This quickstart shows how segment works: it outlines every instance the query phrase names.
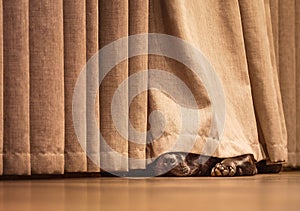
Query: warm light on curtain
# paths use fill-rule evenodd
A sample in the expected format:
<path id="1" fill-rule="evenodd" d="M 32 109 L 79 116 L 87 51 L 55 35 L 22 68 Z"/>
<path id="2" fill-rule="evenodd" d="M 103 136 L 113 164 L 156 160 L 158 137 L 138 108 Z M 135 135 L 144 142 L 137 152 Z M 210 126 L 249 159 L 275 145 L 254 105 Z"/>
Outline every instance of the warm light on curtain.
<path id="1" fill-rule="evenodd" d="M 201 50 L 213 67 L 220 78 L 225 93 L 226 109 L 226 119 L 223 140 L 213 155 L 220 157 L 227 157 L 250 153 L 254 154 L 256 160 L 267 159 L 274 163 L 288 160 L 288 167 L 300 167 L 300 127 L 297 123 L 300 105 L 300 84 L 299 80 L 300 56 L 300 0 L 261 0 L 255 1 L 191 0 L 187 1 L 173 0 L 158 1 L 118 0 L 111 1 L 101 0 L 0 0 L 0 121 L 0 175 L 61 174 L 68 172 L 99 172 L 100 168 L 90 160 L 100 160 L 108 165 L 111 171 L 126 171 L 132 169 L 144 169 L 148 163 L 114 159 L 100 144 L 100 137 L 90 128 L 91 118 L 95 112 L 101 132 L 110 146 L 118 152 L 130 157 L 142 159 L 158 156 L 166 151 L 178 134 L 180 123 L 178 112 L 178 104 L 171 98 L 159 90 L 146 91 L 135 97 L 131 105 L 123 108 L 129 117 L 131 124 L 139 131 L 147 131 L 148 114 L 155 109 L 165 113 L 165 131 L 154 143 L 146 145 L 147 137 L 142 140 L 143 144 L 135 144 L 126 140 L 134 139 L 134 133 L 129 129 L 125 137 L 120 136 L 111 118 L 111 102 L 116 89 L 127 77 L 146 69 L 160 69 L 177 76 L 185 83 L 195 96 L 199 111 L 204 117 L 192 152 L 201 153 L 204 146 L 204 137 L 208 134 L 211 122 L 210 117 L 206 116 L 212 109 L 210 100 L 202 82 L 197 80 L 189 68 L 175 60 L 157 55 L 143 55 L 123 61 L 113 68 L 102 83 L 94 104 L 87 98 L 82 99 L 87 105 L 81 110 L 86 113 L 86 118 L 72 120 L 72 98 L 77 79 L 86 62 L 102 47 L 120 38 L 141 33 L 161 33 L 181 38 Z M 81 132 L 85 133 L 86 146 L 92 159 L 88 158 L 78 142 L 72 121 L 79 122 L 84 126 Z M 131 86 L 147 87 L 154 79 L 149 75 Z M 86 75 L 86 88 L 97 82 L 97 75 Z M 125 94 L 129 100 L 133 94 L 129 88 Z M 149 45 L 144 43 L 145 49 Z"/>

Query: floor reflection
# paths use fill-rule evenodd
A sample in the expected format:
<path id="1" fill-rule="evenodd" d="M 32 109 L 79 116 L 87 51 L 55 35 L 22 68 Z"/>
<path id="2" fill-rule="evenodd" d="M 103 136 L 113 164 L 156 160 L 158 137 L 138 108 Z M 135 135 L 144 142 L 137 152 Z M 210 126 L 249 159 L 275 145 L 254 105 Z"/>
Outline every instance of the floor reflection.
<path id="1" fill-rule="evenodd" d="M 29 211 L 42 210 L 79 210 L 83 211 L 92 210 L 117 210 L 128 211 L 136 210 L 140 211 L 147 210 L 181 210 L 185 211 L 205 209 L 234 210 L 295 210 L 299 210 L 300 200 L 300 172 L 285 172 L 278 175 L 259 175 L 252 177 L 220 178 L 160 178 L 144 179 L 98 178 L 67 179 L 51 180 L 0 181 L 0 211 L 19 210 Z"/>

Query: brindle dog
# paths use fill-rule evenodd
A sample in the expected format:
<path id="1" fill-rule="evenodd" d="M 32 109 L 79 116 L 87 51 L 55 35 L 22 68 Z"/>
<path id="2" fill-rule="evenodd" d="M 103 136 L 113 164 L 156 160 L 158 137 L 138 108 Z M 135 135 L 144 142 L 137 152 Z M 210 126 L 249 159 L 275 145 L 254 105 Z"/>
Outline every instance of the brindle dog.
<path id="1" fill-rule="evenodd" d="M 224 159 L 213 157 L 207 157 L 194 154 L 178 153 L 167 153 L 160 156 L 154 163 L 153 169 L 154 169 L 156 175 L 175 176 L 217 176 L 215 177 L 224 176 L 247 176 L 254 175 L 258 173 L 278 173 L 281 169 L 282 165 L 280 164 L 266 165 L 266 161 L 256 162 L 252 154 L 248 154 L 230 158 L 224 158 Z"/>

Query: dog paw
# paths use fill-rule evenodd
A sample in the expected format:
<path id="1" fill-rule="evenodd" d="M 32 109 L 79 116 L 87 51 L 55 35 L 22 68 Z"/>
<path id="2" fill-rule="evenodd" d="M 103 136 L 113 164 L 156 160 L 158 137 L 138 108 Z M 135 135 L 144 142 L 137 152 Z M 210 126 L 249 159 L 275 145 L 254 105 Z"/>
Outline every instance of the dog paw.
<path id="1" fill-rule="evenodd" d="M 222 161 L 221 163 L 217 163 L 212 169 L 211 172 L 211 176 L 224 176 L 222 177 L 229 176 L 233 176 L 235 175 L 237 170 L 236 166 L 234 162 L 224 162 Z"/>

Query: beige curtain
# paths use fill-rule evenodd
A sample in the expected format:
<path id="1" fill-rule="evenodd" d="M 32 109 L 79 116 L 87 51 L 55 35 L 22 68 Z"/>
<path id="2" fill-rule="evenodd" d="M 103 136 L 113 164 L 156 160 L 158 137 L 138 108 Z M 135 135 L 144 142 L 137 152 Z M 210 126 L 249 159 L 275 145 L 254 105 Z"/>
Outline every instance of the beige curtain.
<path id="1" fill-rule="evenodd" d="M 189 67 L 171 58 L 152 54 L 133 57 L 117 64 L 105 77 L 94 101 L 87 97 L 91 87 L 98 83 L 98 73 L 87 74 L 82 91 L 84 97 L 79 106 L 84 118 L 72 119 L 72 100 L 75 85 L 84 65 L 100 49 L 112 42 L 126 36 L 144 33 L 158 33 L 171 35 L 183 39 L 201 51 L 219 77 L 224 91 L 226 107 L 224 131 L 221 141 L 212 155 L 219 157 L 229 157 L 252 152 L 257 160 L 265 159 L 271 162 L 287 162 L 288 167 L 300 167 L 300 146 L 297 119 L 300 95 L 299 81 L 300 45 L 300 0 L 258 0 L 254 1 L 240 0 L 191 0 L 187 1 L 175 0 L 124 1 L 86 0 L 41 1 L 35 0 L 2 0 L 0 6 L 0 112 L 0 175 L 61 174 L 69 172 L 99 172 L 101 168 L 111 171 L 126 171 L 134 169 L 144 169 L 149 162 L 170 149 L 179 136 L 188 143 L 191 136 L 197 138 L 191 151 L 195 153 L 210 154 L 206 149 L 207 139 L 214 122 L 211 115 L 213 108 L 212 102 L 204 84 Z M 160 69 L 180 79 L 194 95 L 197 105 L 196 109 L 201 118 L 197 132 L 187 130 L 181 137 L 182 118 L 179 111 L 185 106 L 175 101 L 173 97 L 158 89 L 146 89 L 158 81 L 152 74 L 144 75 L 139 81 L 129 82 L 123 95 L 130 100 L 134 94 L 131 87 L 137 87 L 141 90 L 147 90 L 134 97 L 130 105 L 124 104 L 121 115 L 125 117 L 122 126 L 127 132 L 121 136 L 112 119 L 111 105 L 115 91 L 125 79 L 146 69 Z M 127 121 L 137 130 L 143 132 L 149 131 L 138 143 L 126 141 L 137 138 Z M 84 134 L 84 146 L 80 146 L 74 127 L 76 123 L 82 124 L 79 133 Z M 108 152 L 103 144 L 104 139 L 109 146 L 126 159 L 117 159 L 112 153 Z M 172 90 L 180 96 L 182 92 L 171 79 L 160 83 L 170 84 Z M 95 115 L 102 137 L 91 128 L 92 119 Z M 156 132 L 160 130 L 164 125 L 161 135 L 149 144 L 149 137 L 154 137 Z M 150 119 L 149 114 L 157 109 L 164 115 L 163 119 L 153 114 Z M 144 42 L 139 45 L 151 52 L 152 45 Z M 190 53 L 187 49 L 179 49 L 179 53 L 188 57 Z M 130 52 L 132 47 L 129 43 L 125 48 Z M 88 158 L 83 148 L 88 150 Z M 182 151 L 184 147 L 173 150 Z"/>
<path id="2" fill-rule="evenodd" d="M 270 1 L 270 8 L 272 21 L 273 35 L 273 39 L 276 57 L 276 61 L 278 72 L 280 85 L 280 89 L 282 96 L 282 100 L 288 139 L 288 160 L 287 167 L 299 168 L 300 164 L 300 131 L 298 119 L 300 110 L 299 111 L 300 105 L 300 91 L 299 86 L 300 56 L 299 52 L 300 48 L 299 42 L 300 28 L 300 0 L 284 1 Z"/>

